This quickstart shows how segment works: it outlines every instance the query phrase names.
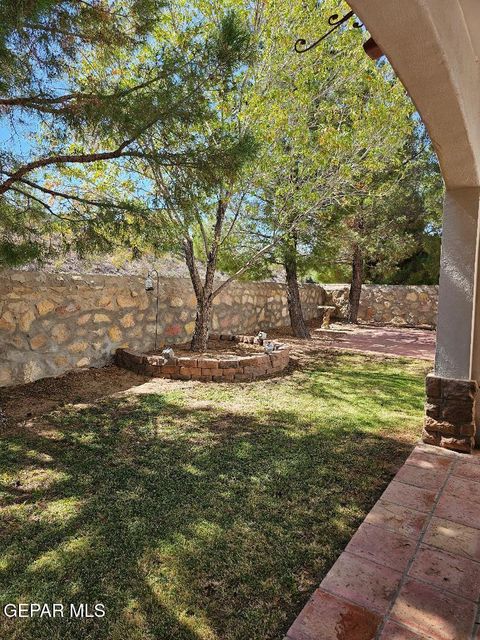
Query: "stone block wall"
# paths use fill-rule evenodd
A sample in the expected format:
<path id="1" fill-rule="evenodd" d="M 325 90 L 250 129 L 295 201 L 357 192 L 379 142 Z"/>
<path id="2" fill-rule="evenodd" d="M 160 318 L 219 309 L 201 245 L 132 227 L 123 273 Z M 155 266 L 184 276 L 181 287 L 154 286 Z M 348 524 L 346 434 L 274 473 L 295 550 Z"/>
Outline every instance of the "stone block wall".
<path id="1" fill-rule="evenodd" d="M 475 445 L 475 435 L 476 431 L 475 418 L 475 408 L 478 391 L 478 383 L 473 380 L 461 380 L 442 378 L 430 373 L 426 379 L 426 397 L 424 429 L 422 437 L 425 443 L 459 451 L 470 453 Z"/>
<path id="2" fill-rule="evenodd" d="M 359 313 L 359 322 L 369 324 L 407 326 L 419 326 L 436 327 L 436 322 L 438 299 L 438 286 L 424 285 L 363 285 L 360 302 Z M 326 293 L 326 304 L 334 305 L 337 309 L 334 317 L 338 319 L 346 319 L 348 311 L 348 305 L 349 285 L 324 285 Z"/>
<path id="3" fill-rule="evenodd" d="M 156 291 L 145 291 L 143 278 L 133 276 L 79 275 L 18 271 L 0 272 L 0 386 L 25 383 L 49 376 L 54 376 L 73 369 L 108 364 L 118 347 L 146 351 L 154 348 L 156 305 Z M 212 331 L 250 334 L 289 324 L 285 285 L 275 283 L 250 283 L 234 282 L 223 290 L 215 301 Z M 159 344 L 186 342 L 192 335 L 195 315 L 195 297 L 189 280 L 181 278 L 161 278 L 159 289 L 159 311 L 158 328 Z M 304 285 L 301 290 L 302 301 L 306 319 L 317 317 L 317 306 L 324 303 L 324 289 L 317 285 Z"/>

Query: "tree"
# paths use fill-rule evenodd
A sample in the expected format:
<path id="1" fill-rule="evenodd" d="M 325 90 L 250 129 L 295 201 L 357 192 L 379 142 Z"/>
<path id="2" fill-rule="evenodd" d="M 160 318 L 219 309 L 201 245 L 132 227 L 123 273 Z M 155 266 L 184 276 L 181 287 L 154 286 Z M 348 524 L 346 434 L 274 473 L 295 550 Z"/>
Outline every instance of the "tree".
<path id="1" fill-rule="evenodd" d="M 371 261 L 367 268 L 366 277 L 369 282 L 397 284 L 438 284 L 440 261 L 442 206 L 444 188 L 439 166 L 430 141 L 421 131 L 418 139 L 423 139 L 424 145 L 416 145 L 422 152 L 413 155 L 413 160 L 409 162 L 407 173 L 398 185 L 395 194 L 389 201 L 391 219 L 399 219 L 402 215 L 405 222 L 404 234 L 411 239 L 411 251 L 402 253 L 399 260 L 381 260 Z"/>
<path id="2" fill-rule="evenodd" d="M 292 45 L 299 36 L 313 34 L 312 41 L 326 27 L 328 16 L 338 10 L 337 4 L 324 0 L 315 11 L 307 12 L 304 6 L 292 7 L 290 3 L 278 0 L 264 5 L 261 19 L 262 63 L 258 66 L 248 99 L 251 119 L 265 143 L 266 150 L 255 169 L 254 187 L 259 201 L 256 216 L 249 230 L 259 244 L 276 232 L 279 218 L 285 218 L 291 230 L 284 234 L 267 258 L 282 265 L 286 276 L 289 310 L 293 333 L 299 337 L 308 337 L 309 333 L 301 309 L 298 281 L 300 267 L 304 270 L 312 266 L 308 256 L 318 258 L 320 254 L 335 255 L 338 246 L 345 246 L 342 235 L 351 246 L 355 277 L 351 292 L 351 310 L 357 307 L 363 268 L 363 257 L 356 237 L 362 234 L 363 220 L 362 208 L 374 201 L 385 201 L 392 184 L 402 173 L 405 141 L 413 128 L 413 105 L 388 65 L 375 65 L 365 55 L 361 45 L 361 30 L 343 30 L 303 57 L 294 52 Z"/>
<path id="3" fill-rule="evenodd" d="M 112 164 L 99 176 L 94 166 L 66 170 L 72 179 L 85 185 L 95 183 L 96 197 L 102 201 L 106 194 L 119 203 L 125 188 L 131 193 L 136 210 L 118 209 L 114 215 L 99 209 L 89 212 L 84 209 L 76 228 L 77 241 L 83 224 L 88 244 L 92 245 L 92 234 L 126 242 L 137 251 L 160 252 L 165 249 L 182 256 L 186 262 L 197 301 L 197 310 L 192 350 L 205 351 L 214 298 L 227 283 L 221 283 L 215 290 L 215 276 L 220 252 L 226 244 L 242 212 L 244 203 L 239 191 L 244 167 L 255 156 L 257 144 L 242 119 L 245 83 L 255 58 L 255 50 L 251 24 L 237 12 L 223 9 L 211 15 L 209 4 L 194 3 L 183 6 L 174 5 L 140 55 L 140 59 L 156 57 L 159 51 L 172 48 L 190 74 L 190 83 L 183 80 L 180 87 L 202 106 L 201 118 L 188 118 L 188 111 L 169 128 L 160 120 L 149 128 L 148 134 L 137 141 L 138 152 Z"/>
<path id="4" fill-rule="evenodd" d="M 316 278 L 323 282 L 344 282 L 353 276 L 352 264 L 355 244 L 360 247 L 360 254 L 364 268 L 360 272 L 360 283 L 399 284 L 438 284 L 439 268 L 443 184 L 438 163 L 430 142 L 420 125 L 408 142 L 404 154 L 405 163 L 401 171 L 391 176 L 381 175 L 381 183 L 390 186 L 377 201 L 366 202 L 361 221 L 363 229 L 354 231 L 352 227 L 359 218 L 360 207 L 345 212 L 345 228 L 339 230 L 336 243 L 331 243 L 332 254 L 326 257 L 321 255 L 313 272 Z"/>
<path id="5" fill-rule="evenodd" d="M 107 126 L 113 126 L 116 116 L 130 117 L 132 105 L 123 100 L 157 83 L 160 78 L 156 75 L 138 77 L 137 85 L 125 87 L 117 70 L 108 77 L 99 77 L 92 63 L 93 56 L 100 56 L 110 68 L 129 55 L 134 54 L 164 5 L 156 0 L 128 0 L 118 3 L 118 9 L 105 1 L 44 0 L 38 3 L 4 0 L 2 10 L 3 23 L 0 32 L 0 84 L 3 125 L 9 127 L 12 136 L 31 133 L 27 130 L 13 131 L 15 125 L 38 127 L 46 120 L 59 136 L 59 128 L 72 127 L 75 131 L 87 124 L 99 125 L 104 119 Z M 105 151 L 71 153 L 63 149 L 50 149 L 50 153 L 25 161 L 21 154 L 15 152 L 15 140 L 11 140 L 11 148 L 2 152 L 0 194 L 6 193 L 28 173 L 42 167 L 66 163 L 87 162 L 117 157 L 130 145 L 134 137 L 125 137 L 115 148 Z M 79 60 L 88 56 L 91 72 L 78 78 Z M 45 149 L 35 145 L 32 138 L 28 151 L 32 154 Z M 136 128 L 141 128 L 140 110 L 137 111 Z M 71 133 L 65 129 L 64 138 Z M 65 140 L 57 139 L 58 146 Z"/>
<path id="6" fill-rule="evenodd" d="M 107 0 L 43 0 L 39 2 L 3 0 L 0 34 L 0 112 L 3 142 L 0 154 L 0 264 L 17 264 L 40 256 L 52 246 L 52 235 L 59 235 L 70 217 L 65 214 L 65 204 L 100 208 L 114 216 L 116 207 L 133 210 L 133 206 L 127 197 L 118 203 L 104 195 L 100 201 L 90 195 L 91 189 L 83 193 L 78 182 L 66 182 L 61 168 L 95 163 L 97 168 L 106 162 L 140 155 L 140 143 L 152 126 L 161 121 L 167 127 L 174 128 L 179 120 L 200 120 L 204 113 L 204 105 L 195 98 L 195 79 L 173 48 L 139 59 L 158 23 L 166 13 L 164 1 L 155 0 L 122 0 L 113 4 Z M 163 159 L 169 162 L 182 161 L 166 154 Z"/>
<path id="7" fill-rule="evenodd" d="M 179 237 L 197 301 L 195 325 L 191 346 L 193 352 L 206 350 L 214 297 L 226 286 L 225 281 L 215 289 L 215 275 L 220 251 L 237 222 L 243 203 L 238 196 L 238 185 L 244 165 L 254 156 L 256 144 L 250 132 L 244 128 L 241 116 L 243 107 L 243 89 L 254 55 L 251 29 L 234 11 L 228 11 L 221 17 L 218 31 L 210 36 L 205 45 L 206 58 L 205 63 L 207 87 L 211 108 L 207 133 L 196 128 L 183 127 L 179 142 L 191 137 L 200 140 L 204 156 L 202 162 L 168 171 L 154 160 L 148 164 L 155 188 L 155 196 L 162 208 L 164 229 L 170 230 L 170 240 Z M 198 236 L 204 259 L 205 271 L 202 278 L 197 262 L 194 241 Z M 154 149 L 157 143 L 155 135 L 151 143 Z"/>
<path id="8" fill-rule="evenodd" d="M 427 202 L 441 193 L 441 182 L 437 164 L 433 156 L 430 142 L 422 126 L 413 118 L 410 132 L 405 135 L 403 142 L 373 171 L 369 173 L 370 184 L 368 194 L 357 199 L 354 209 L 345 215 L 346 229 L 343 235 L 344 247 L 351 260 L 351 283 L 349 295 L 349 322 L 357 323 L 361 291 L 363 281 L 385 281 L 386 273 L 392 279 L 398 264 L 407 259 L 417 251 L 425 229 L 433 213 Z"/>

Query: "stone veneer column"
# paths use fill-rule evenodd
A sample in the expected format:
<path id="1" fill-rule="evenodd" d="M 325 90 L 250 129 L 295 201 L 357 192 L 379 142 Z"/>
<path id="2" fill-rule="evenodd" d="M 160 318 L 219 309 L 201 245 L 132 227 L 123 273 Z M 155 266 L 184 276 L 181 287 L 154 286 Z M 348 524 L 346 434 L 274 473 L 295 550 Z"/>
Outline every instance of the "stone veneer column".
<path id="1" fill-rule="evenodd" d="M 480 188 L 463 188 L 447 191 L 444 208 L 442 248 L 437 329 L 437 344 L 434 374 L 427 376 L 426 387 L 427 396 L 423 437 L 424 442 L 460 451 L 470 452 L 475 444 L 476 401 L 480 376 L 480 298 L 478 290 L 479 234 Z"/>

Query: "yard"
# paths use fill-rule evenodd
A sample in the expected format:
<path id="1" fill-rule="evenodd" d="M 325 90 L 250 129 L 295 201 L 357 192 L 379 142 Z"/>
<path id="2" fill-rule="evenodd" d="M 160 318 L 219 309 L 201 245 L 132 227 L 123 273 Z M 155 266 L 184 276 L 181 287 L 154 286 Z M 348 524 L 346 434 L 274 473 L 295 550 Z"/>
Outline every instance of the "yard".
<path id="1" fill-rule="evenodd" d="M 295 355 L 293 366 L 281 377 L 236 385 L 144 379 L 112 368 L 2 391 L 1 399 L 11 419 L 0 440 L 0 496 L 3 517 L 0 532 L 0 598 L 1 602 L 104 603 L 107 616 L 96 619 L 0 619 L 0 637 L 22 640 L 247 640 L 279 640 L 417 441 L 423 412 L 424 376 L 430 365 L 424 361 L 326 352 L 311 349 Z M 97 394 L 118 391 L 85 404 L 95 388 Z M 60 406 L 65 395 L 70 404 Z"/>

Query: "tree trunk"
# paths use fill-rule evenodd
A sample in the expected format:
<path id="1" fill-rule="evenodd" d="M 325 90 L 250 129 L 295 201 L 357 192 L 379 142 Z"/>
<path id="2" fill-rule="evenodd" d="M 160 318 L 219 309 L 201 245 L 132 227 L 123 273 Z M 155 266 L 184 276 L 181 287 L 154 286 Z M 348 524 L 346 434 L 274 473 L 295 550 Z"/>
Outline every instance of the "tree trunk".
<path id="1" fill-rule="evenodd" d="M 355 243 L 352 261 L 352 275 L 349 296 L 349 308 L 348 321 L 354 324 L 358 324 L 358 315 L 363 278 L 363 273 L 364 261 L 361 249 L 359 245 Z"/>
<path id="2" fill-rule="evenodd" d="M 207 348 L 208 338 L 212 309 L 212 296 L 210 291 L 210 294 L 197 301 L 197 309 L 195 323 L 195 327 L 191 342 L 191 350 L 195 352 L 204 352 Z"/>
<path id="3" fill-rule="evenodd" d="M 310 338 L 310 333 L 306 324 L 301 306 L 300 293 L 298 283 L 297 263 L 296 254 L 296 242 L 294 242 L 290 250 L 287 250 L 284 255 L 284 266 L 286 274 L 287 288 L 287 300 L 291 326 L 294 336 L 300 338 Z"/>
<path id="4" fill-rule="evenodd" d="M 213 282 L 208 278 L 203 285 L 195 262 L 193 242 L 190 238 L 186 237 L 183 243 L 186 263 L 189 271 L 197 302 L 197 307 L 194 331 L 191 342 L 191 350 L 198 352 L 205 351 L 207 346 L 209 326 L 212 306 L 212 296 Z"/>
<path id="5" fill-rule="evenodd" d="M 213 305 L 213 297 L 214 281 L 223 223 L 225 217 L 228 198 L 226 199 L 219 198 L 217 206 L 213 238 L 211 242 L 210 251 L 205 242 L 206 260 L 206 266 L 204 282 L 202 283 L 195 261 L 193 242 L 190 237 L 185 237 L 183 242 L 186 262 L 190 275 L 197 301 L 197 308 L 194 331 L 191 342 L 191 350 L 195 352 L 203 352 L 207 349 L 208 337 Z"/>

